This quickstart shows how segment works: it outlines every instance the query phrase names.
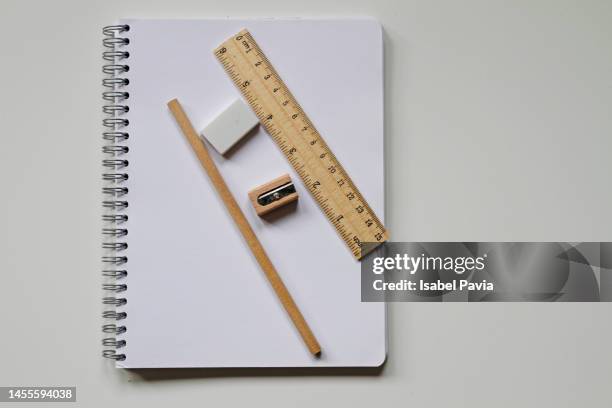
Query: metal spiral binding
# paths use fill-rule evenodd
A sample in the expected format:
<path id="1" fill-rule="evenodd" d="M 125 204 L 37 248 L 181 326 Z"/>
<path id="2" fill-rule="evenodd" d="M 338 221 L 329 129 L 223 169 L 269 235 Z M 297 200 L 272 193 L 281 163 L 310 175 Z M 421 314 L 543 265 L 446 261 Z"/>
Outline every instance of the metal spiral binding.
<path id="1" fill-rule="evenodd" d="M 104 251 L 102 261 L 105 266 L 102 275 L 105 281 L 101 287 L 106 294 L 101 301 L 105 308 L 101 314 L 105 322 L 102 327 L 103 333 L 113 336 L 102 339 L 104 357 L 120 361 L 125 360 L 126 355 L 118 351 L 126 345 L 126 341 L 117 337 L 128 331 L 122 321 L 127 318 L 127 313 L 118 309 L 128 303 L 125 294 L 128 287 L 123 281 L 129 273 L 122 266 L 129 261 L 124 252 L 129 248 L 125 238 L 128 234 L 128 229 L 124 225 L 128 220 L 128 215 L 124 213 L 128 206 L 127 198 L 128 188 L 124 184 L 128 179 L 127 168 L 130 162 L 124 157 L 130 150 L 124 143 L 130 138 L 126 129 L 130 121 L 122 116 L 130 111 L 126 103 L 130 96 L 125 87 L 129 84 L 129 80 L 122 75 L 130 71 L 126 62 L 130 55 L 124 48 L 130 40 L 122 35 L 130 29 L 129 25 L 111 25 L 103 28 L 103 44 L 106 49 L 103 53 L 103 59 L 108 62 L 101 69 L 106 76 L 102 82 L 105 89 L 102 95 L 104 101 L 103 112 L 106 116 L 103 120 L 104 131 L 103 138 L 106 143 L 102 148 L 104 157 L 102 164 L 105 170 L 102 175 L 103 183 L 102 193 L 104 198 L 102 204 L 106 213 L 102 216 L 104 225 L 102 230 L 103 240 L 102 247 Z"/>

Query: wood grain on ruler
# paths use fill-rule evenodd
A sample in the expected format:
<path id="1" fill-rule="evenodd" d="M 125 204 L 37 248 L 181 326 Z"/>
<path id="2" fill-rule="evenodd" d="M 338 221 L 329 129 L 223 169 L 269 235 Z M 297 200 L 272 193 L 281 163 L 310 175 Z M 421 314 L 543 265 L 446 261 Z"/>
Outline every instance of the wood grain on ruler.
<path id="1" fill-rule="evenodd" d="M 327 217 L 334 226 L 355 257 L 359 259 L 380 244 L 388 239 L 388 232 L 370 207 L 338 160 L 248 31 L 243 30 L 219 46 L 214 53 L 231 79 L 246 99 L 264 126 L 303 181 Z M 313 82 L 316 87 L 316 78 Z"/>

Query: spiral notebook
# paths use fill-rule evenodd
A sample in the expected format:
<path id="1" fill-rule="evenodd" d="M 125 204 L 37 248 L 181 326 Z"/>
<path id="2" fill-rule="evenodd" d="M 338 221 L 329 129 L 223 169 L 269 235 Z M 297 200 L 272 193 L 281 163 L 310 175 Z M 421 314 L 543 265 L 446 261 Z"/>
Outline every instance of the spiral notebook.
<path id="1" fill-rule="evenodd" d="M 386 309 L 383 303 L 361 303 L 360 267 L 269 135 L 260 127 L 224 158 L 210 149 L 223 176 L 322 346 L 323 353 L 318 359 L 310 355 L 169 112 L 166 103 L 178 97 L 198 130 L 240 95 L 212 53 L 213 48 L 243 28 L 249 29 L 377 214 L 384 220 L 383 94 L 383 46 L 381 26 L 372 19 L 152 20 L 129 20 L 104 28 L 104 181 L 104 325 L 103 354 L 125 368 L 182 367 L 293 367 L 380 366 L 386 357 Z M 300 196 L 296 209 L 268 221 L 258 217 L 249 202 L 248 190 L 289 172 Z"/>

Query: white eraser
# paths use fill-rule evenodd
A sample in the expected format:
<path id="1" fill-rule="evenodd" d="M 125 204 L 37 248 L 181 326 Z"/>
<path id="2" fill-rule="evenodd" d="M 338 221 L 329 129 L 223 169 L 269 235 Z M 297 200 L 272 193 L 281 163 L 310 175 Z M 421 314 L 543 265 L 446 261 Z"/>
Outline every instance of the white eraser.
<path id="1" fill-rule="evenodd" d="M 252 129 L 259 123 L 257 116 L 252 112 L 251 108 L 240 99 L 237 99 L 222 112 L 210 123 L 202 130 L 201 134 L 220 154 L 224 154 Z"/>

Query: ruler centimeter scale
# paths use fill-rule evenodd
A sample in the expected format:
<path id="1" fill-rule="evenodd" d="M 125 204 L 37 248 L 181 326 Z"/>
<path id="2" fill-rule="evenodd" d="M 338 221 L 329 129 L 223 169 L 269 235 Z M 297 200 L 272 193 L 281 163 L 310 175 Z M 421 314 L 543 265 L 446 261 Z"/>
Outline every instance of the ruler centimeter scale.
<path id="1" fill-rule="evenodd" d="M 266 129 L 305 184 L 327 217 L 334 226 L 355 257 L 360 259 L 374 248 L 388 239 L 388 234 L 385 228 L 352 181 L 349 176 L 253 38 L 247 30 L 243 30 L 216 48 L 214 53 L 235 85 L 239 89 Z"/>

